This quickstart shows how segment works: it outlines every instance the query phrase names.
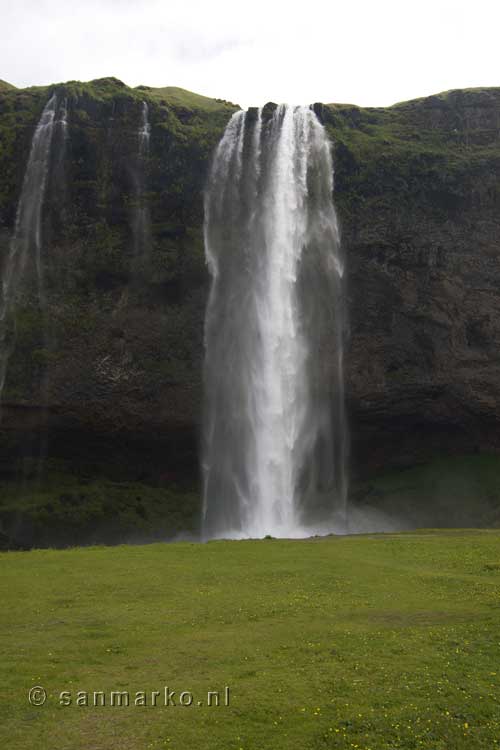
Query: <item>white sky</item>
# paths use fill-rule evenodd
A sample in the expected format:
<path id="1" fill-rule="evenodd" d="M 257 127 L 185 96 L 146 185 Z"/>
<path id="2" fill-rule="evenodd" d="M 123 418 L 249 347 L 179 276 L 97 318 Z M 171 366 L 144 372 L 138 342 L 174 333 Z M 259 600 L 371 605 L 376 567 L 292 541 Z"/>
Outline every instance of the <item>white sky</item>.
<path id="1" fill-rule="evenodd" d="M 18 86 L 39 85 L 75 79 L 84 80 L 113 75 L 130 85 L 180 86 L 202 94 L 228 99 L 245 107 L 271 101 L 296 103 L 325 102 L 350 102 L 362 105 L 380 106 L 453 88 L 477 86 L 500 86 L 500 0 L 454 0 L 378 0 L 302 0 L 301 4 L 274 0 L 78 0 L 0 0 L 0 77 Z"/>

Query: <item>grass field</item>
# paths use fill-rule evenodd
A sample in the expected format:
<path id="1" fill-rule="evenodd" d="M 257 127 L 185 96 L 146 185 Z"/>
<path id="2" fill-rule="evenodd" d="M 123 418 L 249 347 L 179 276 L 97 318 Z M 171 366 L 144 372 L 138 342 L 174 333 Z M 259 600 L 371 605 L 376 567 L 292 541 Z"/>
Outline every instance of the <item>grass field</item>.
<path id="1" fill-rule="evenodd" d="M 180 750 L 326 750 L 330 748 L 457 750 L 463 748 L 494 748 L 500 745 L 500 531 L 442 531 L 297 541 L 276 540 L 88 548 L 59 551 L 6 552 L 1 554 L 1 688 L 0 745 L 11 750 L 114 750 L 171 749 Z M 27 692 L 34 685 L 44 686 L 48 696 L 44 706 L 29 705 Z M 112 691 L 129 691 L 131 706 L 110 705 Z M 95 702 L 93 692 L 103 691 L 107 706 L 75 706 L 79 690 L 81 701 Z M 207 691 L 219 691 L 221 705 L 207 705 Z M 164 686 L 176 694 L 169 699 L 177 705 L 164 706 Z M 192 698 L 192 706 L 179 706 L 179 693 L 187 703 Z M 151 691 L 160 693 L 155 707 Z"/>

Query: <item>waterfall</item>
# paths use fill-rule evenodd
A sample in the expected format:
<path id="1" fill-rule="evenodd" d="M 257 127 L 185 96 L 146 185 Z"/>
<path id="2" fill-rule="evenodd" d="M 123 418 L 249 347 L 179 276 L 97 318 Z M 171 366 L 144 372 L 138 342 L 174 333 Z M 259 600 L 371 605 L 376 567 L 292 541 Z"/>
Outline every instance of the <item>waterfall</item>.
<path id="1" fill-rule="evenodd" d="M 146 254 L 150 247 L 150 216 L 146 193 L 146 174 L 149 151 L 150 136 L 149 109 L 147 103 L 142 102 L 141 118 L 138 133 L 138 151 L 136 185 L 136 198 L 137 202 L 136 206 L 134 226 L 134 240 L 135 254 L 136 258 L 142 257 Z"/>
<path id="2" fill-rule="evenodd" d="M 13 346 L 13 340 L 10 317 L 28 260 L 32 259 L 35 265 L 41 309 L 45 309 L 45 292 L 41 252 L 42 244 L 41 217 L 47 179 L 49 160 L 57 107 L 57 95 L 52 95 L 44 109 L 34 133 L 17 210 L 14 232 L 3 268 L 0 304 L 0 403 L 2 396 L 6 377 L 8 362 Z M 66 107 L 62 111 L 61 121 L 64 133 L 66 126 Z"/>
<path id="3" fill-rule="evenodd" d="M 202 467 L 204 479 L 203 531 L 206 538 L 225 537 L 300 536 L 344 529 L 346 508 L 344 387 L 343 382 L 343 267 L 338 226 L 333 201 L 333 168 L 330 144 L 323 127 L 311 108 L 281 105 L 269 116 L 256 109 L 234 114 L 215 153 L 205 196 L 205 252 L 212 281 L 205 321 L 205 405 Z"/>
<path id="4" fill-rule="evenodd" d="M 64 140 L 66 140 L 68 136 L 68 120 L 67 99 L 65 98 L 62 102 L 60 106 L 59 114 L 58 123 L 61 128 Z"/>
<path id="5" fill-rule="evenodd" d="M 149 114 L 149 109 L 145 100 L 142 104 L 141 121 L 139 132 L 139 153 L 141 157 L 147 156 L 149 148 L 150 133 Z"/>

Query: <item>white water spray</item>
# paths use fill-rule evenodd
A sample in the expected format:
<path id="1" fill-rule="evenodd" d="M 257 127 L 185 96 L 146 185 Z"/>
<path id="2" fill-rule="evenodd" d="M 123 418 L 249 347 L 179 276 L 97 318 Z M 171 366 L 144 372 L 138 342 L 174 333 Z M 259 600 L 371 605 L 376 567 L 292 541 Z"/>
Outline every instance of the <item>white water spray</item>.
<path id="1" fill-rule="evenodd" d="M 332 200 L 333 170 L 330 146 L 324 130 L 311 108 L 280 106 L 265 121 L 261 109 L 233 115 L 215 154 L 205 201 L 205 246 L 212 282 L 205 323 L 205 366 L 204 497 L 203 521 L 205 537 L 301 536 L 343 528 L 345 520 L 345 430 L 342 358 L 343 317 L 342 282 L 343 270 L 337 221 Z"/>

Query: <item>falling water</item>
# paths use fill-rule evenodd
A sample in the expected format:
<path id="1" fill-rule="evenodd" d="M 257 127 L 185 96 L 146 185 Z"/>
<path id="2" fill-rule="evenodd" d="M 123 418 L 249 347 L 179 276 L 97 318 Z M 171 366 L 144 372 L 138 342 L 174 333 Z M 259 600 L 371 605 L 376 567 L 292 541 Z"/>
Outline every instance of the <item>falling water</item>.
<path id="1" fill-rule="evenodd" d="M 279 106 L 270 117 L 259 109 L 234 114 L 215 154 L 205 198 L 205 247 L 212 283 L 205 321 L 205 359 L 204 496 L 203 523 L 205 537 L 300 536 L 345 528 L 345 430 L 342 349 L 343 327 L 342 265 L 338 225 L 332 200 L 333 169 L 330 145 L 324 130 L 311 108 Z"/>
<path id="2" fill-rule="evenodd" d="M 144 101 L 142 105 L 141 124 L 139 130 L 139 153 L 141 157 L 145 157 L 148 153 L 149 147 L 150 134 L 149 113 L 149 109 L 147 103 Z"/>
<path id="3" fill-rule="evenodd" d="M 149 155 L 150 132 L 151 130 L 149 120 L 149 109 L 147 103 L 142 102 L 141 119 L 138 132 L 138 162 L 136 180 L 136 195 L 137 205 L 135 213 L 134 232 L 135 258 L 139 258 L 145 254 L 150 246 L 150 216 L 146 193 L 146 180 L 147 162 Z"/>
<path id="4" fill-rule="evenodd" d="M 68 120 L 67 99 L 65 98 L 62 102 L 59 110 L 59 114 L 58 123 L 61 128 L 64 140 L 66 140 L 68 136 Z"/>
<path id="5" fill-rule="evenodd" d="M 42 244 L 41 231 L 41 215 L 46 186 L 50 153 L 57 107 L 57 99 L 54 94 L 46 104 L 33 136 L 31 147 L 17 210 L 14 233 L 3 269 L 0 305 L 0 402 L 5 384 L 8 362 L 13 344 L 9 329 L 11 324 L 10 317 L 23 276 L 28 259 L 32 258 L 35 264 L 38 284 L 38 290 L 41 306 L 45 308 L 45 297 L 41 251 Z M 61 120 L 66 123 L 66 116 L 64 107 Z"/>

